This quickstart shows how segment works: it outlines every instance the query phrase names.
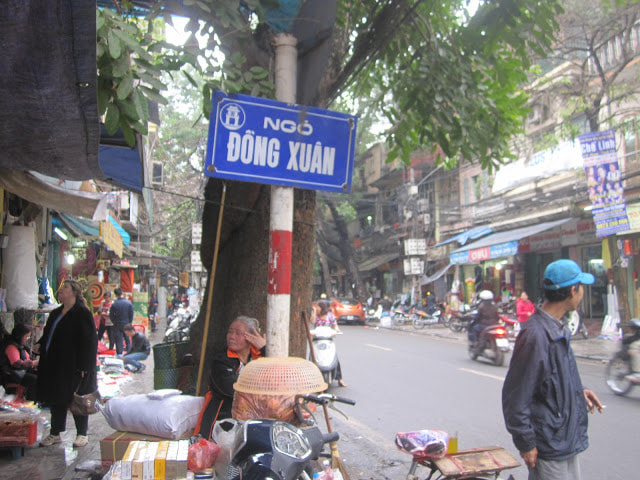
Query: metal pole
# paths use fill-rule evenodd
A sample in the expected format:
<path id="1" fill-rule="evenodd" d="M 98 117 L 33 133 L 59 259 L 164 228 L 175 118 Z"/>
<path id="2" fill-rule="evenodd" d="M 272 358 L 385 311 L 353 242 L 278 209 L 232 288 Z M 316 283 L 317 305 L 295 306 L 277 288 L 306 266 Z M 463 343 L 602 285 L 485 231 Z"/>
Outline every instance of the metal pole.
<path id="1" fill-rule="evenodd" d="M 293 188 L 271 186 L 269 268 L 266 329 L 267 341 L 266 345 L 267 355 L 285 357 L 289 355 L 289 341 L 291 290 L 291 270 L 293 211 L 294 207 Z M 274 37 L 275 55 L 275 73 L 276 99 L 291 104 L 295 103 L 297 74 L 297 40 L 292 34 L 282 33 Z"/>

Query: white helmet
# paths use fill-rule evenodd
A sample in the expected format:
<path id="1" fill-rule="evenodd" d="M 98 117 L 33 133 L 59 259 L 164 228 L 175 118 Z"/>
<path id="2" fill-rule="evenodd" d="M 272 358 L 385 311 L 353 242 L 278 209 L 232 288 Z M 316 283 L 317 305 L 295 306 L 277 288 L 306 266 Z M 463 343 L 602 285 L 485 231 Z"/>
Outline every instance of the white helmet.
<path id="1" fill-rule="evenodd" d="M 478 295 L 481 300 L 485 301 L 490 301 L 494 299 L 494 295 L 491 291 L 487 290 L 483 290 Z"/>

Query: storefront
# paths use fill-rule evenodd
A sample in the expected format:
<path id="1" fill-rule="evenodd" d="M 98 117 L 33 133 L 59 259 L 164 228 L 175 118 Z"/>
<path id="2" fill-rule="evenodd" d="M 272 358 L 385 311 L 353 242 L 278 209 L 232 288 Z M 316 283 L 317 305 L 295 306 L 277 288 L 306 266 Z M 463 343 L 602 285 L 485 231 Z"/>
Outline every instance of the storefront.
<path id="1" fill-rule="evenodd" d="M 475 293 L 483 289 L 489 289 L 500 299 L 518 296 L 524 290 L 534 302 L 541 299 L 541 284 L 545 268 L 551 262 L 560 258 L 570 258 L 576 260 L 584 270 L 594 274 L 597 282 L 585 289 L 585 298 L 582 304 L 582 313 L 591 318 L 602 318 L 606 313 L 606 293 L 608 279 L 602 256 L 602 241 L 595 236 L 595 229 L 592 219 L 562 219 L 489 235 L 481 240 L 460 248 L 451 253 L 450 260 L 459 267 L 459 279 L 463 286 L 464 301 L 469 302 Z"/>

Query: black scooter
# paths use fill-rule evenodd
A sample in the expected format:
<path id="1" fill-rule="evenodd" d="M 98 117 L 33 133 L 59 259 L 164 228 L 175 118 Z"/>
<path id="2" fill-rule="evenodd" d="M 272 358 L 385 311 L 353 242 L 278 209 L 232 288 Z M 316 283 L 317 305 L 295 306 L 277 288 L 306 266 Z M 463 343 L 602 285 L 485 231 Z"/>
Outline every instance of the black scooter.
<path id="1" fill-rule="evenodd" d="M 320 457 L 324 444 L 339 440 L 339 434 L 335 432 L 325 434 L 319 429 L 311 412 L 306 406 L 310 402 L 322 405 L 331 405 L 334 401 L 354 405 L 354 401 L 326 393 L 314 395 L 296 395 L 297 415 L 306 426 L 299 428 L 283 421 L 266 419 L 245 421 L 237 433 L 231 449 L 231 464 L 226 478 L 237 480 L 310 480 L 313 475 L 312 461 Z"/>

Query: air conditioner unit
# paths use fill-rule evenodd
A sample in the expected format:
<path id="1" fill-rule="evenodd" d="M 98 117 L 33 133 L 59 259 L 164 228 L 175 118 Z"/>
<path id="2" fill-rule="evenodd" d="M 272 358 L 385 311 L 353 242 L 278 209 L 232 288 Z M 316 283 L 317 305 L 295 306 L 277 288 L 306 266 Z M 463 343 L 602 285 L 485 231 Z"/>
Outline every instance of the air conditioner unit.
<path id="1" fill-rule="evenodd" d="M 532 124 L 539 124 L 542 120 L 542 116 L 541 112 L 543 108 L 539 106 L 535 106 L 533 109 L 532 113 L 529 118 L 529 122 Z"/>

